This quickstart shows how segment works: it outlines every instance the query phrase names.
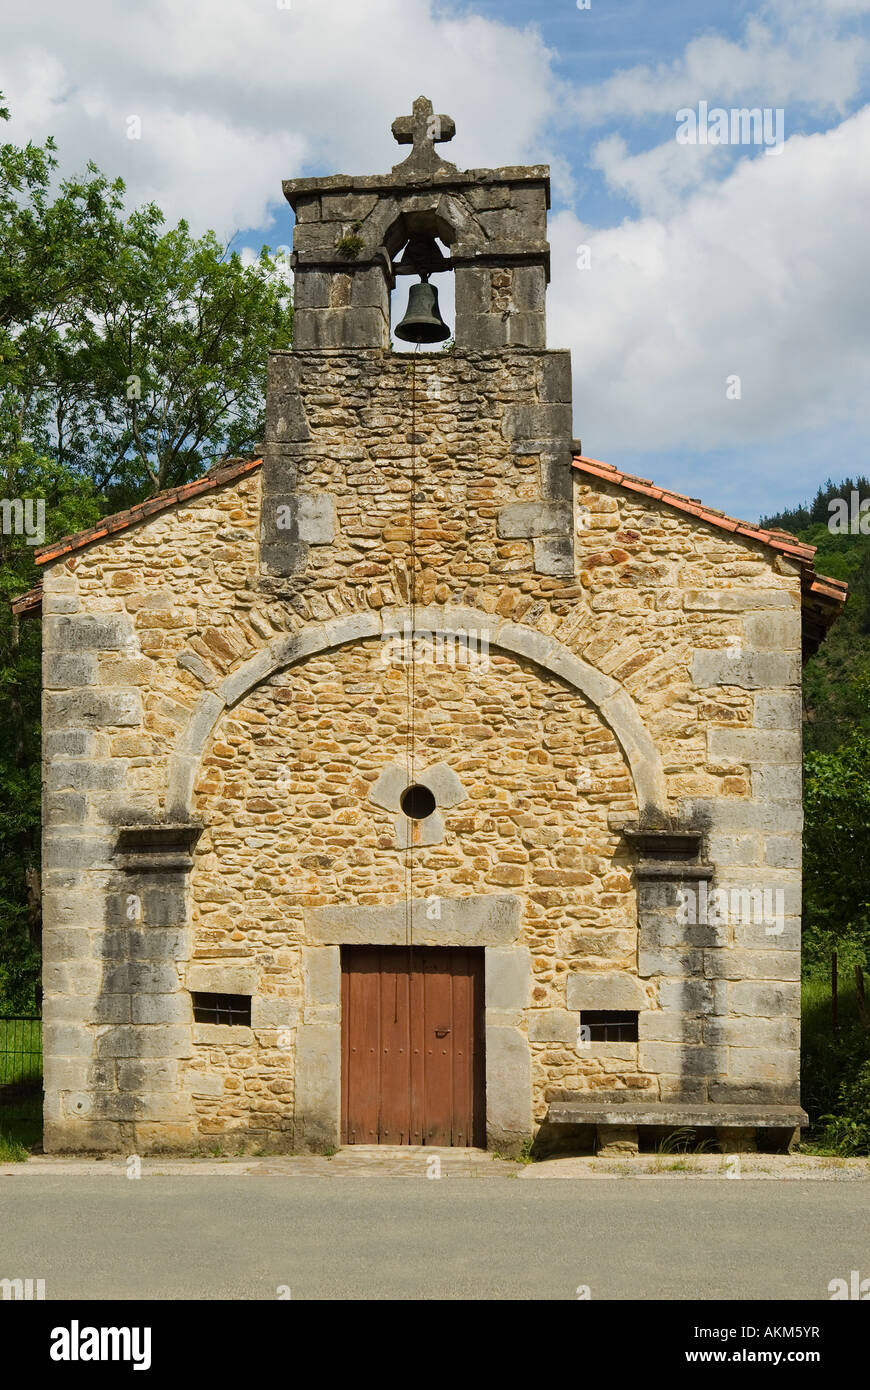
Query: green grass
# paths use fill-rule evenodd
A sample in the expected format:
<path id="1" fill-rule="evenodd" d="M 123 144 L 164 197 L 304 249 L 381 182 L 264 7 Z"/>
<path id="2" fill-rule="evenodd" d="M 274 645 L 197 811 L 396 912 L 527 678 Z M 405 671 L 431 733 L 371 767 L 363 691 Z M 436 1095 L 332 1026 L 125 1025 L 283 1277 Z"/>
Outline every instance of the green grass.
<path id="1" fill-rule="evenodd" d="M 28 1151 L 42 1144 L 42 1032 L 40 1020 L 10 1020 L 0 1018 L 0 1161 L 20 1161 L 26 1158 Z"/>
<path id="2" fill-rule="evenodd" d="M 802 1102 L 810 1117 L 810 1129 L 802 1146 L 806 1151 L 832 1155 L 858 1155 L 870 1152 L 870 1033 L 861 1026 L 857 1006 L 853 961 L 846 953 L 840 962 L 838 1000 L 838 1028 L 834 1031 L 829 971 L 816 968 L 805 973 L 802 990 Z M 865 978 L 870 988 L 866 963 L 861 961 L 865 968 Z"/>
<path id="3" fill-rule="evenodd" d="M 823 1044 L 833 1035 L 833 1016 L 830 972 L 816 967 L 805 971 L 802 987 L 802 1006 L 803 1028 L 806 1032 L 819 1038 Z M 854 962 L 850 960 L 845 963 L 841 960 L 838 972 L 838 1018 L 840 1025 L 848 1027 L 858 1022 Z M 866 981 L 865 988 L 870 988 L 870 980 Z"/>
<path id="4" fill-rule="evenodd" d="M 23 1145 L 28 1150 L 41 1149 L 43 1130 L 43 1105 L 41 1087 L 38 1091 L 19 1094 L 7 1101 L 0 1101 L 0 1139 Z"/>
<path id="5" fill-rule="evenodd" d="M 18 1139 L 0 1131 L 0 1163 L 11 1162 L 22 1162 L 27 1159 L 29 1152 L 28 1147 Z"/>
<path id="6" fill-rule="evenodd" d="M 0 1087 L 12 1085 L 34 1085 L 42 1079 L 42 1025 L 40 1020 L 11 1020 L 0 1018 Z"/>
<path id="7" fill-rule="evenodd" d="M 714 1150 L 713 1139 L 700 1137 L 692 1127 L 682 1127 L 673 1130 L 660 1139 L 655 1148 L 655 1153 L 659 1155 L 682 1154 L 701 1154 Z"/>

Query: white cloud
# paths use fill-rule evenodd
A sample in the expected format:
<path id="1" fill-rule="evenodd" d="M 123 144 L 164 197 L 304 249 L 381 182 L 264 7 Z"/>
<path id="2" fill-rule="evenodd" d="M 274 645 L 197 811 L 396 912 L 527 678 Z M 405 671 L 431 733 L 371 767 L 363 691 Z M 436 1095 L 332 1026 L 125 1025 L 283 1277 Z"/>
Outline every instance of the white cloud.
<path id="1" fill-rule="evenodd" d="M 541 136 L 558 94 L 550 54 L 537 33 L 469 15 L 447 15 L 431 0 L 294 0 L 284 9 L 273 0 L 145 0 L 121 10 L 115 0 L 40 0 L 38 23 L 29 5 L 18 6 L 4 18 L 5 92 L 13 114 L 11 139 L 57 137 L 66 172 L 83 166 L 87 158 L 127 180 L 133 202 L 153 196 L 173 219 L 185 214 L 197 230 L 213 225 L 221 235 L 260 225 L 282 206 L 280 179 L 315 171 L 386 172 L 407 153 L 393 143 L 389 125 L 422 91 L 457 121 L 458 138 L 441 152 L 462 167 L 542 160 Z M 128 140 L 126 120 L 132 114 L 141 118 L 142 140 Z"/>
<path id="2" fill-rule="evenodd" d="M 386 171 L 407 154 L 392 141 L 389 124 L 422 92 L 457 120 L 458 138 L 441 152 L 461 167 L 549 161 L 561 192 L 571 187 L 566 146 L 551 148 L 554 127 L 643 129 L 662 141 L 663 118 L 705 99 L 712 105 L 786 106 L 786 147 L 778 158 L 723 147 L 678 145 L 673 138 L 634 153 L 621 133 L 581 145 L 612 191 L 636 204 L 638 216 L 598 231 L 566 211 L 552 217 L 553 283 L 550 293 L 550 343 L 573 347 L 577 430 L 590 452 L 750 448 L 777 458 L 784 439 L 839 430 L 842 439 L 866 430 L 868 283 L 864 245 L 870 213 L 870 107 L 849 118 L 866 71 L 870 43 L 856 22 L 870 11 L 870 0 L 765 0 L 736 42 L 710 31 L 690 40 L 675 61 L 623 71 L 570 93 L 555 71 L 555 59 L 533 26 L 521 30 L 433 0 L 291 0 L 288 9 L 267 0 L 145 0 L 121 9 L 115 0 L 37 0 L 10 10 L 4 20 L 5 93 L 14 117 L 2 138 L 58 139 L 65 173 L 82 168 L 88 158 L 127 181 L 132 203 L 153 197 L 169 215 L 254 245 L 254 231 L 277 213 L 276 243 L 289 242 L 291 217 L 280 191 L 281 179 L 309 173 Z M 843 122 L 824 134 L 795 138 L 791 112 L 799 106 Z M 742 401 L 726 401 L 725 381 L 733 373 L 742 379 Z M 576 246 L 592 246 L 592 270 L 576 269 Z M 142 139 L 127 139 L 127 117 L 141 118 Z M 449 284 L 442 305 L 451 320 Z"/>
<path id="3" fill-rule="evenodd" d="M 550 343 L 573 348 L 577 431 L 589 452 L 607 458 L 615 449 L 718 448 L 838 425 L 870 425 L 866 385 L 870 356 L 866 327 L 870 313 L 870 278 L 867 271 L 866 230 L 870 217 L 870 110 L 869 106 L 830 132 L 788 140 L 780 157 L 743 159 L 721 184 L 699 190 L 666 214 L 650 214 L 606 230 L 593 231 L 570 213 L 559 213 L 550 224 L 555 278 L 550 295 Z M 726 379 L 734 373 L 741 378 L 742 399 L 726 400 Z M 592 269 L 576 269 L 576 246 L 591 245 Z"/>
<path id="4" fill-rule="evenodd" d="M 601 170 L 610 189 L 632 201 L 647 214 L 664 215 L 680 205 L 689 192 L 716 183 L 729 162 L 728 146 L 708 144 L 680 144 L 674 139 L 638 154 L 630 154 L 624 139 L 616 134 L 598 141 L 593 149 L 590 164 Z"/>
<path id="5" fill-rule="evenodd" d="M 584 87 L 573 100 L 574 112 L 587 125 L 667 113 L 707 100 L 711 103 L 777 107 L 799 106 L 845 113 L 857 97 L 870 57 L 870 44 L 865 34 L 855 32 L 849 21 L 854 16 L 870 10 L 870 0 L 771 0 L 747 20 L 743 37 L 736 41 L 715 33 L 706 33 L 689 41 L 682 56 L 671 62 L 619 71 L 602 82 Z"/>

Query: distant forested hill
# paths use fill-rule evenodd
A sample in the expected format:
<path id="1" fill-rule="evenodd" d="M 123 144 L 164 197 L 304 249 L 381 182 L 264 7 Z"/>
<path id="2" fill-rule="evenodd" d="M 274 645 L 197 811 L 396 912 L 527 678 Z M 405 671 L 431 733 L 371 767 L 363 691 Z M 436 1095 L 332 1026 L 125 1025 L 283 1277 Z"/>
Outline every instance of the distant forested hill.
<path id="1" fill-rule="evenodd" d="M 816 547 L 816 572 L 849 582 L 849 602 L 804 671 L 804 847 L 802 1100 L 811 1117 L 811 1139 L 823 1152 L 847 1154 L 870 1153 L 870 1020 L 860 987 L 861 970 L 870 975 L 870 509 L 862 519 L 859 502 L 870 499 L 870 481 L 863 477 L 834 484 L 829 480 L 811 503 L 762 519 L 762 525 L 790 531 Z M 839 979 L 839 1025 L 834 1019 L 830 978 L 835 968 Z"/>
<path id="2" fill-rule="evenodd" d="M 815 562 L 817 572 L 849 582 L 850 593 L 846 608 L 805 670 L 804 683 L 805 746 L 808 752 L 834 752 L 856 732 L 870 733 L 870 513 L 861 519 L 867 534 L 831 533 L 828 524 L 845 510 L 829 504 L 842 498 L 848 508 L 853 492 L 861 499 L 870 499 L 870 480 L 861 476 L 834 484 L 830 479 L 811 502 L 761 519 L 762 526 L 790 531 L 803 541 L 818 547 Z"/>

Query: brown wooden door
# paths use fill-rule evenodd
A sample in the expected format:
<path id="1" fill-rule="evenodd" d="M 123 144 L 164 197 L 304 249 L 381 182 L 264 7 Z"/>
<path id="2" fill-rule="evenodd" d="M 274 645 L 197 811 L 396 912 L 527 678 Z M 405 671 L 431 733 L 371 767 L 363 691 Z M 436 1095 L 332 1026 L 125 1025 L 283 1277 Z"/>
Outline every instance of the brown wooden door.
<path id="1" fill-rule="evenodd" d="M 473 948 L 342 947 L 342 1143 L 466 1146 L 485 1146 L 483 1018 L 483 951 Z"/>

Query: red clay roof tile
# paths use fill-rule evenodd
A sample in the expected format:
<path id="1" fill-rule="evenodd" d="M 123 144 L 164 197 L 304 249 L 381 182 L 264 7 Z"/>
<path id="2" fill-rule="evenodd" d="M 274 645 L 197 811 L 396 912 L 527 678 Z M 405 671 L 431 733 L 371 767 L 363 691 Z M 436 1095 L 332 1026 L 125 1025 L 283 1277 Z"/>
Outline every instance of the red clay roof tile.
<path id="1" fill-rule="evenodd" d="M 63 538 L 35 551 L 34 558 L 37 564 L 46 564 L 98 540 L 127 529 L 138 522 L 180 503 L 214 490 L 259 468 L 262 463 L 262 458 L 250 460 L 233 460 L 220 464 L 203 477 L 182 486 L 170 489 L 127 510 L 102 519 L 93 527 Z"/>
<path id="2" fill-rule="evenodd" d="M 806 652 L 812 652 L 818 646 L 825 632 L 841 611 L 848 595 L 848 585 L 838 580 L 816 574 L 814 568 L 815 547 L 801 542 L 795 537 L 780 529 L 766 529 L 729 516 L 674 491 L 657 488 L 644 479 L 628 474 L 602 461 L 577 454 L 573 458 L 573 465 L 579 472 L 643 496 L 650 496 L 680 511 L 726 532 L 746 537 L 800 562 L 802 569 L 801 577 L 804 600 L 804 635 Z"/>

